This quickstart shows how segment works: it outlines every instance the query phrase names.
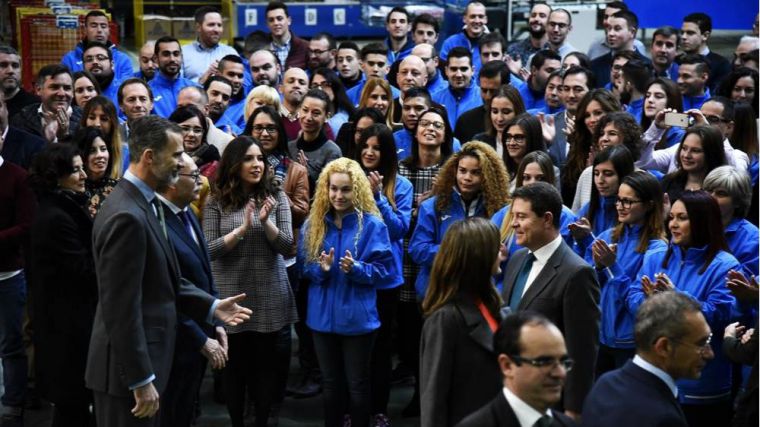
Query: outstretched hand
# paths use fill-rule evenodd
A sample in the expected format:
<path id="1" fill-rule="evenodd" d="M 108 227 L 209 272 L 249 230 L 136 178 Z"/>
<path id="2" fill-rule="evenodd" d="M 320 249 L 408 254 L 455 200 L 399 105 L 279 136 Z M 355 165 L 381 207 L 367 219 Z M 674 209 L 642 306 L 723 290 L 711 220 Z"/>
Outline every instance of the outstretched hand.
<path id="1" fill-rule="evenodd" d="M 217 306 L 213 316 L 228 325 L 233 326 L 237 325 L 250 318 L 252 311 L 249 309 L 241 306 L 237 303 L 242 301 L 246 298 L 246 294 L 241 294 L 230 297 L 220 300 L 220 302 Z"/>

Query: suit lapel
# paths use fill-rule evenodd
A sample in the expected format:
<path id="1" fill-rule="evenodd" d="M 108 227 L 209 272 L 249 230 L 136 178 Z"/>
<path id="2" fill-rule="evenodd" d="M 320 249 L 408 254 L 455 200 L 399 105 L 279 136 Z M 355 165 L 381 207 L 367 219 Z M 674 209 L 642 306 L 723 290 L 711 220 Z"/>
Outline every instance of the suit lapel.
<path id="1" fill-rule="evenodd" d="M 167 224 L 182 241 L 196 254 L 199 259 L 203 259 L 203 254 L 199 246 L 192 237 L 188 234 L 183 222 L 171 210 L 168 206 L 164 205 L 165 216 Z M 197 233 L 197 230 L 193 230 Z"/>
<path id="2" fill-rule="evenodd" d="M 477 307 L 472 302 L 466 301 L 459 301 L 457 305 L 469 330 L 469 336 L 482 347 L 491 352 L 493 352 L 493 333 Z"/>
<path id="3" fill-rule="evenodd" d="M 525 261 L 525 258 L 528 254 L 527 250 L 521 250 L 516 252 L 508 262 L 507 266 L 504 273 L 502 300 L 503 299 L 508 305 L 515 282 L 515 281 Z"/>
<path id="4" fill-rule="evenodd" d="M 500 391 L 499 395 L 495 399 L 493 403 L 494 405 L 494 413 L 498 426 L 520 426 L 519 422 L 514 412 L 506 398 L 503 391 Z"/>
<path id="5" fill-rule="evenodd" d="M 523 295 L 518 308 L 522 309 L 526 309 L 529 305 L 552 281 L 557 274 L 557 271 L 560 266 L 565 254 L 564 252 L 565 246 L 563 241 L 530 285 Z"/>

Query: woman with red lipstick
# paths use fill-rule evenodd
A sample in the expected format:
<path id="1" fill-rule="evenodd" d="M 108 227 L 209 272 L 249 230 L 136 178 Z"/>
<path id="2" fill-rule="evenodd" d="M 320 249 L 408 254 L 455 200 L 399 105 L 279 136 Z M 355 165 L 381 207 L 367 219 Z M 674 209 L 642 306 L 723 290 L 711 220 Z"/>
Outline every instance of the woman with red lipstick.
<path id="1" fill-rule="evenodd" d="M 113 160 L 111 148 L 105 141 L 104 135 L 98 128 L 88 127 L 79 130 L 73 139 L 83 159 L 83 166 L 87 176 L 85 184 L 88 201 L 87 207 L 90 215 L 94 218 L 101 206 L 118 182 L 118 179 L 114 179 L 110 173 L 113 168 Z"/>
<path id="2" fill-rule="evenodd" d="M 403 268 L 403 240 L 408 231 L 411 218 L 413 191 L 412 184 L 405 178 L 397 174 L 398 164 L 393 132 L 383 124 L 373 124 L 360 134 L 360 158 L 357 159 L 368 176 L 375 201 L 387 227 L 397 271 L 401 272 Z M 390 424 L 387 416 L 390 388 L 392 345 L 392 326 L 395 322 L 399 292 L 399 288 L 403 283 L 403 277 L 399 274 L 397 282 L 377 290 L 377 308 L 381 324 L 376 338 L 372 356 L 372 376 L 371 380 L 372 410 L 376 425 Z"/>
<path id="3" fill-rule="evenodd" d="M 723 331 L 732 320 L 732 307 L 737 303 L 726 285 L 726 278 L 731 270 L 738 270 L 742 267 L 735 257 L 730 254 L 723 227 L 719 205 L 709 193 L 701 191 L 685 191 L 680 198 L 674 202 L 670 212 L 668 224 L 672 237 L 667 249 L 656 249 L 648 251 L 635 281 L 629 289 L 626 304 L 630 313 L 635 313 L 646 298 L 654 293 L 675 291 L 689 295 L 701 304 L 703 314 L 712 331 Z M 669 351 L 678 359 L 687 358 L 696 359 L 697 364 L 705 367 L 700 372 L 686 372 L 681 376 L 688 379 L 677 380 L 678 398 L 690 426 L 711 426 L 724 425 L 726 421 L 731 419 L 732 408 L 731 387 L 732 376 L 730 363 L 722 351 L 722 339 L 716 337 L 700 347 L 678 341 Z"/>
<path id="4" fill-rule="evenodd" d="M 698 125 L 687 129 L 683 140 L 679 146 L 676 155 L 677 169 L 663 178 L 662 183 L 663 188 L 671 200 L 677 200 L 684 191 L 692 191 L 701 189 L 704 179 L 713 169 L 726 164 L 726 159 L 723 144 L 723 139 L 719 130 L 711 126 Z"/>
<path id="5" fill-rule="evenodd" d="M 233 427 L 242 427 L 247 391 L 253 400 L 256 412 L 256 426 L 266 426 L 273 400 L 280 390 L 277 380 L 276 341 L 284 328 L 289 328 L 297 319 L 295 299 L 289 283 L 283 256 L 291 252 L 293 241 L 290 205 L 287 196 L 271 173 L 261 144 L 249 136 L 241 136 L 232 140 L 223 155 L 218 168 L 216 181 L 204 211 L 203 228 L 207 239 L 213 278 L 220 295 L 229 295 L 244 292 L 249 296 L 241 303 L 255 312 L 249 320 L 227 329 L 229 339 L 228 362 L 223 374 L 227 407 Z"/>

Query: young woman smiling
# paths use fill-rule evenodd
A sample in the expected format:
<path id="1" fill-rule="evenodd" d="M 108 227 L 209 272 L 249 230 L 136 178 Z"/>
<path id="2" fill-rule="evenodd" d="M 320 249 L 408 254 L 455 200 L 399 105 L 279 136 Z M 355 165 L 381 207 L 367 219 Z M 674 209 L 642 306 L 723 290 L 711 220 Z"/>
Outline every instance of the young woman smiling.
<path id="1" fill-rule="evenodd" d="M 118 182 L 118 179 L 112 178 L 110 173 L 113 168 L 113 160 L 111 154 L 111 147 L 105 142 L 105 138 L 99 128 L 87 127 L 79 130 L 73 139 L 84 161 L 84 169 L 87 174 L 85 185 L 88 198 L 87 208 L 92 218 L 94 218 L 101 206 Z"/>

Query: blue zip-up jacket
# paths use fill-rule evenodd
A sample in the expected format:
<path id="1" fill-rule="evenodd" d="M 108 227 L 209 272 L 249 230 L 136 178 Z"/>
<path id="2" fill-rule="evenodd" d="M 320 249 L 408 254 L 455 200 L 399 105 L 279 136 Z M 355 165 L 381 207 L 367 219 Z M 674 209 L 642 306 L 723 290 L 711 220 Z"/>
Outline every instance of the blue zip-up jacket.
<path id="1" fill-rule="evenodd" d="M 237 101 L 231 101 L 224 113 L 217 123 L 217 127 L 221 129 L 225 125 L 230 125 L 235 133 L 239 136 L 246 125 L 244 117 L 245 97 L 244 97 Z"/>
<path id="2" fill-rule="evenodd" d="M 681 128 L 677 127 L 670 127 L 666 132 L 666 143 L 667 147 L 671 147 L 680 143 L 683 139 L 685 134 L 685 130 Z"/>
<path id="3" fill-rule="evenodd" d="M 648 251 L 636 279 L 629 288 L 626 304 L 630 313 L 634 314 L 646 298 L 641 283 L 641 278 L 646 275 L 653 280 L 656 273 L 664 272 L 670 278 L 677 291 L 688 295 L 701 303 L 701 310 L 714 335 L 711 344 L 715 358 L 707 363 L 698 380 L 677 380 L 679 402 L 689 404 L 707 404 L 731 399 L 731 366 L 722 350 L 722 337 L 724 329 L 731 321 L 731 312 L 735 305 L 735 299 L 725 285 L 725 279 L 728 272 L 740 268 L 739 262 L 730 254 L 724 251 L 720 251 L 702 274 L 698 274 L 706 258 L 706 247 L 690 248 L 684 253 L 680 247 L 674 246 L 667 267 L 661 267 L 666 254 L 666 248 Z"/>
<path id="4" fill-rule="evenodd" d="M 563 205 L 560 220 L 560 226 L 559 231 L 564 241 L 572 248 L 574 242 L 568 226 L 576 220 L 574 212 L 569 208 Z M 515 252 L 523 247 L 517 243 L 514 233 L 508 242 L 503 242 L 506 246 L 508 254 L 507 260 L 501 263 L 501 270 L 505 271 L 509 259 Z M 504 218 L 508 213 L 511 205 L 507 205 L 499 210 L 492 216 L 491 220 L 499 230 L 501 228 Z M 494 278 L 497 288 L 502 291 L 503 274 L 499 274 Z"/>
<path id="5" fill-rule="evenodd" d="M 635 316 L 626 308 L 626 298 L 629 287 L 642 266 L 645 254 L 636 252 L 641 234 L 641 225 L 630 226 L 626 224 L 617 244 L 617 255 L 615 263 L 609 267 L 597 272 L 601 288 L 600 307 L 602 314 L 600 328 L 600 341 L 603 345 L 614 348 L 625 349 L 635 348 L 634 335 Z M 667 249 L 667 243 L 660 239 L 651 239 L 648 244 L 647 251 Z M 613 244 L 612 237 L 613 229 L 609 229 L 599 235 L 598 239 L 605 241 L 609 245 Z M 585 259 L 591 266 L 595 266 L 591 247 L 587 247 Z"/>
<path id="6" fill-rule="evenodd" d="M 155 75 L 148 83 L 153 93 L 154 99 L 154 113 L 159 116 L 167 119 L 176 108 L 177 104 L 177 97 L 180 90 L 185 87 L 190 86 L 197 86 L 197 84 L 186 78 L 179 76 L 175 79 L 171 80 L 165 76 L 159 70 Z"/>
<path id="7" fill-rule="evenodd" d="M 452 189 L 451 205 L 443 212 L 437 212 L 435 206 L 437 197 L 431 197 L 420 204 L 418 212 L 417 223 L 409 243 L 408 250 L 411 260 L 421 267 L 415 283 L 415 289 L 418 297 L 421 301 L 425 295 L 433 262 L 445 234 L 449 227 L 456 221 L 472 216 L 487 217 L 481 197 L 474 200 L 469 213 L 465 211 L 464 203 L 458 191 Z"/>
<path id="8" fill-rule="evenodd" d="M 359 83 L 350 89 L 346 91 L 346 94 L 353 105 L 358 106 L 360 101 L 361 95 L 367 81 L 366 77 L 362 77 Z M 393 99 L 398 99 L 400 95 L 400 90 L 394 86 L 391 86 L 392 95 Z M 387 80 L 387 77 L 384 79 Z"/>
<path id="9" fill-rule="evenodd" d="M 328 213 L 324 219 L 327 227 L 323 246 L 327 252 L 334 247 L 334 259 L 330 272 L 324 272 L 318 262 L 307 262 L 303 244 L 309 228 L 309 220 L 303 227 L 299 244 L 297 264 L 303 267 L 303 277 L 309 280 L 308 301 L 306 323 L 309 328 L 318 332 L 345 335 L 359 335 L 371 332 L 380 326 L 376 305 L 376 289 L 396 280 L 402 273 L 397 272 L 387 229 L 380 218 L 368 213 L 363 213 L 360 225 L 358 213 L 350 213 L 343 217 L 341 229 L 335 227 L 333 213 Z M 340 269 L 340 258 L 344 256 L 346 250 L 350 251 L 355 261 L 353 269 L 347 274 Z"/>
<path id="10" fill-rule="evenodd" d="M 469 110 L 483 105 L 482 99 L 480 95 L 480 89 L 473 78 L 468 87 L 463 90 L 461 94 L 457 95 L 452 91 L 451 87 L 439 91 L 432 94 L 432 100 L 437 103 L 443 105 L 446 109 L 449 121 L 453 128 L 460 115 Z"/>
<path id="11" fill-rule="evenodd" d="M 625 111 L 632 115 L 637 122 L 641 122 L 643 112 L 644 104 L 644 98 L 630 102 L 626 107 L 625 105 Z"/>
<path id="12" fill-rule="evenodd" d="M 544 107 L 538 108 L 528 109 L 527 112 L 528 113 L 535 116 L 540 113 L 544 113 L 546 115 L 553 115 L 560 112 L 563 112 L 565 109 L 564 105 L 560 105 L 559 107 L 551 107 L 547 105 L 542 106 Z"/>
<path id="13" fill-rule="evenodd" d="M 398 159 L 400 161 L 412 155 L 412 150 L 411 145 L 413 140 L 411 131 L 405 129 L 401 129 L 393 133 Z M 455 153 L 461 151 L 461 142 L 456 138 L 454 138 L 452 144 L 453 152 Z"/>
<path id="14" fill-rule="evenodd" d="M 743 218 L 738 218 L 731 221 L 725 229 L 725 234 L 731 254 L 740 262 L 744 273 L 747 277 L 760 275 L 759 271 L 758 240 L 760 233 L 758 229 L 755 225 Z"/>
<path id="15" fill-rule="evenodd" d="M 700 96 L 688 96 L 684 95 L 682 96 L 683 104 L 684 111 L 688 111 L 690 109 L 700 109 L 702 105 L 705 101 L 711 97 L 710 91 L 708 87 L 705 87 L 704 91 L 704 95 Z"/>
<path id="16" fill-rule="evenodd" d="M 433 78 L 428 80 L 426 87 L 429 93 L 431 94 L 444 89 L 448 88 L 448 81 L 443 78 L 440 70 L 436 70 L 436 74 Z"/>
<path id="17" fill-rule="evenodd" d="M 544 93 L 532 91 L 528 82 L 520 81 L 520 83 L 515 86 L 522 98 L 525 105 L 526 110 L 533 109 L 537 109 L 544 108 L 545 104 Z"/>
<path id="18" fill-rule="evenodd" d="M 115 76 L 114 80 L 122 81 L 133 76 L 134 71 L 132 67 L 132 63 L 127 54 L 122 52 L 113 44 L 109 41 L 107 44 L 112 53 L 113 61 L 113 67 Z M 81 71 L 84 69 L 83 62 L 84 41 L 80 41 L 74 49 L 66 53 L 61 60 L 61 64 L 69 68 L 72 74 L 77 71 Z"/>
<path id="19" fill-rule="evenodd" d="M 450 50 L 459 46 L 467 48 L 472 54 L 472 66 L 477 74 L 481 68 L 481 61 L 479 47 L 477 42 L 473 44 L 464 31 L 462 31 L 446 38 L 444 41 L 440 51 L 439 56 L 443 61 L 447 61 Z"/>
<path id="20" fill-rule="evenodd" d="M 609 196 L 607 197 L 599 197 L 599 207 L 594 216 L 594 223 L 590 225 L 593 236 L 599 236 L 605 231 L 614 227 L 617 223 L 617 212 L 615 204 L 616 196 Z M 586 249 L 590 247 L 594 239 L 590 234 L 580 242 L 576 241 L 573 247 L 578 255 L 582 257 L 586 254 Z M 590 202 L 584 205 L 578 213 L 577 218 L 588 217 L 588 213 Z"/>
<path id="21" fill-rule="evenodd" d="M 114 78 L 111 83 L 106 88 L 102 88 L 101 87 L 102 91 L 101 95 L 106 97 L 110 99 L 116 108 L 120 111 L 118 100 L 118 89 L 122 82 L 115 77 Z"/>
<path id="22" fill-rule="evenodd" d="M 412 49 L 416 46 L 412 40 L 411 33 L 407 37 L 407 41 L 398 52 L 399 53 L 393 52 L 391 42 L 388 36 L 384 41 L 384 43 L 388 49 L 387 60 L 387 64 L 389 67 L 394 63 L 402 60 L 411 54 Z"/>
<path id="23" fill-rule="evenodd" d="M 385 285 L 378 285 L 377 289 L 388 289 L 400 286 L 404 282 L 402 273 L 403 269 L 403 257 L 404 253 L 403 240 L 409 230 L 411 219 L 413 196 L 413 187 L 410 181 L 397 173 L 395 180 L 394 198 L 395 198 L 396 209 L 394 209 L 385 195 L 381 192 L 375 193 L 375 200 L 384 222 L 387 228 L 397 272 L 399 273 L 396 280 Z"/>

